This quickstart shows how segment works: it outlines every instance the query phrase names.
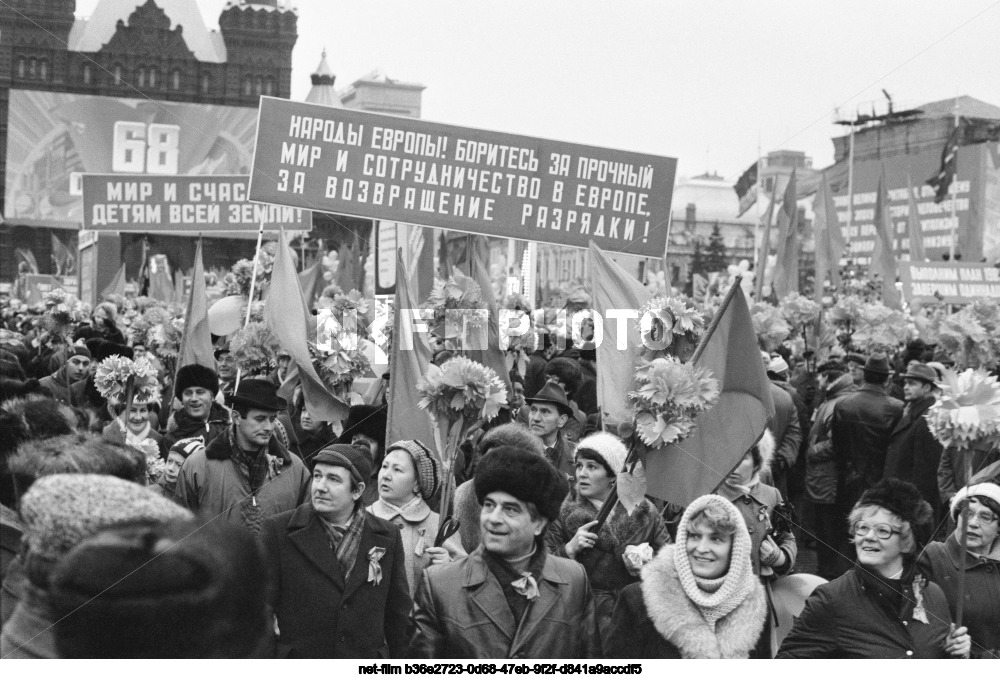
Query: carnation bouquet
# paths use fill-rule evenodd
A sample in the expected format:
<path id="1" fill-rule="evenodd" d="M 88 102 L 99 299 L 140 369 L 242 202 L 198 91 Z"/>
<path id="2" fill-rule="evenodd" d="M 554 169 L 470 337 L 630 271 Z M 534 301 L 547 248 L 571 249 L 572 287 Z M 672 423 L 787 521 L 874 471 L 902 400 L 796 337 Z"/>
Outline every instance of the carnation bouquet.
<path id="1" fill-rule="evenodd" d="M 157 369 L 146 357 L 141 357 L 134 359 L 115 355 L 102 360 L 97 368 L 94 379 L 95 389 L 112 405 L 127 405 L 132 403 L 151 404 L 160 402 L 160 391 Z"/>
<path id="2" fill-rule="evenodd" d="M 994 447 L 1000 444 L 1000 384 L 996 378 L 979 369 L 968 369 L 960 374 L 950 370 L 945 371 L 942 382 L 938 384 L 942 391 L 941 395 L 931 407 L 926 417 L 931 434 L 945 447 L 963 451 L 984 445 Z"/>
<path id="3" fill-rule="evenodd" d="M 665 351 L 682 358 L 689 357 L 696 346 L 705 328 L 705 318 L 695 307 L 678 298 L 657 296 L 651 299 L 639 309 L 638 323 L 647 359 L 663 356 Z"/>
<path id="4" fill-rule="evenodd" d="M 801 327 L 815 322 L 819 316 L 821 305 L 795 292 L 792 292 L 785 296 L 779 303 L 779 308 L 786 321 L 794 328 Z"/>
<path id="5" fill-rule="evenodd" d="M 980 300 L 964 307 L 956 313 L 943 317 L 938 317 L 935 324 L 937 343 L 953 356 L 958 368 L 989 369 L 996 365 L 1000 354 L 1000 308 L 994 300 Z"/>
<path id="6" fill-rule="evenodd" d="M 232 266 L 230 272 L 225 275 L 222 282 L 223 296 L 229 296 L 238 295 L 249 298 L 252 285 L 255 300 L 263 299 L 265 291 L 269 283 L 274 264 L 274 257 L 264 249 L 259 249 L 256 263 L 249 259 L 241 259 Z M 252 283 L 256 271 L 256 282 Z"/>
<path id="7" fill-rule="evenodd" d="M 791 329 L 780 308 L 766 303 L 755 303 L 751 310 L 753 327 L 762 349 L 770 351 L 780 345 L 791 334 Z"/>
<path id="8" fill-rule="evenodd" d="M 444 339 L 453 339 L 464 336 L 465 327 L 478 328 L 481 324 L 481 319 L 477 314 L 465 312 L 472 310 L 480 310 L 485 308 L 479 285 L 470 277 L 459 275 L 449 278 L 446 282 L 436 281 L 432 291 L 422 308 L 433 309 L 433 318 L 430 329 L 436 335 Z"/>
<path id="9" fill-rule="evenodd" d="M 233 358 L 244 376 L 265 375 L 277 366 L 277 352 L 279 348 L 278 341 L 263 322 L 251 322 L 233 333 L 230 339 L 230 351 Z"/>
<path id="10" fill-rule="evenodd" d="M 341 337 L 331 337 L 330 344 L 321 346 L 309 341 L 308 346 L 313 364 L 320 377 L 333 393 L 341 395 L 350 387 L 354 380 L 368 374 L 371 368 L 370 360 L 362 350 L 369 341 L 359 338 L 353 342 Z"/>
<path id="11" fill-rule="evenodd" d="M 629 393 L 629 400 L 635 411 L 636 432 L 643 443 L 652 448 L 658 448 L 678 441 L 690 434 L 694 427 L 694 419 L 698 413 L 705 411 L 717 402 L 721 391 L 719 383 L 707 369 L 695 367 L 692 363 L 682 363 L 674 357 L 658 358 L 639 367 L 636 372 L 637 389 Z"/>
<path id="12" fill-rule="evenodd" d="M 467 358 L 459 356 L 449 359 L 440 366 L 429 364 L 426 376 L 419 380 L 416 387 L 420 396 L 419 407 L 427 411 L 434 425 L 435 442 L 442 461 L 444 481 L 441 502 L 441 516 L 450 515 L 451 507 L 450 502 L 454 482 L 453 465 L 460 444 L 476 424 L 492 420 L 507 402 L 507 391 L 502 381 L 492 369 Z"/>
<path id="13" fill-rule="evenodd" d="M 56 288 L 44 294 L 42 299 L 43 319 L 43 326 L 50 332 L 57 334 L 67 334 L 72 325 L 85 319 L 88 313 L 89 307 L 72 294 L 61 288 Z"/>
<path id="14" fill-rule="evenodd" d="M 915 326 L 908 314 L 900 310 L 890 308 L 880 303 L 874 302 L 860 305 L 850 341 L 858 348 L 866 352 L 885 351 L 890 353 L 895 351 L 899 345 L 909 340 L 915 334 Z"/>

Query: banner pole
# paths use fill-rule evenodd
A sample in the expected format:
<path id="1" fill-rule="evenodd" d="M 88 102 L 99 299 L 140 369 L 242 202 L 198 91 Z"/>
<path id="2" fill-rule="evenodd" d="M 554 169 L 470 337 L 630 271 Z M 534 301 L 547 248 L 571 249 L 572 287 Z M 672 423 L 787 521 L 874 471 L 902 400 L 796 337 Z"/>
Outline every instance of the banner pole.
<path id="1" fill-rule="evenodd" d="M 264 221 L 262 220 L 260 224 L 253 261 L 251 275 L 251 281 L 248 299 L 247 310 L 243 327 L 246 328 L 250 321 L 252 306 L 256 283 L 256 272 L 257 264 L 262 244 L 262 240 L 264 229 Z M 242 372 L 241 366 L 237 371 L 234 388 L 234 392 L 238 388 L 241 380 Z"/>

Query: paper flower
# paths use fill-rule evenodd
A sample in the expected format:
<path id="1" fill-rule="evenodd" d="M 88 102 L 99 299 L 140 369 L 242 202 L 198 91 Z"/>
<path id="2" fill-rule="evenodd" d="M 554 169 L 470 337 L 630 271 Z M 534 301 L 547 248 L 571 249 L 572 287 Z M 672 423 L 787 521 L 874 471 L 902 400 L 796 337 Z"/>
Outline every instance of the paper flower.
<path id="1" fill-rule="evenodd" d="M 751 310 L 753 327 L 762 348 L 768 351 L 774 350 L 791 334 L 791 328 L 786 320 L 779 307 L 764 303 L 755 303 Z"/>
<path id="2" fill-rule="evenodd" d="M 928 411 L 926 417 L 931 434 L 945 447 L 963 451 L 984 444 L 995 446 L 1000 442 L 1000 384 L 995 376 L 991 376 L 982 370 L 967 369 L 960 374 L 950 370 L 945 371 L 942 382 L 938 384 L 942 391 L 941 395 Z"/>
<path id="3" fill-rule="evenodd" d="M 279 345 L 275 337 L 263 322 L 252 322 L 233 333 L 230 342 L 230 352 L 242 371 L 244 376 L 265 375 L 277 366 L 277 352 Z"/>
<path id="4" fill-rule="evenodd" d="M 685 338 L 692 344 L 696 345 L 705 328 L 705 319 L 701 312 L 681 299 L 670 297 L 654 297 L 639 309 L 639 330 L 645 343 L 664 347 L 661 350 L 668 350 L 678 338 Z"/>
<path id="5" fill-rule="evenodd" d="M 485 308 L 479 285 L 472 279 L 466 276 L 450 277 L 446 282 L 436 281 L 432 291 L 422 308 L 434 309 L 434 317 L 431 323 L 431 332 L 444 339 L 454 339 L 460 336 L 464 327 L 477 328 L 481 326 L 481 320 L 477 314 L 465 312 Z"/>
<path id="6" fill-rule="evenodd" d="M 151 404 L 160 402 L 160 389 L 157 377 L 158 371 L 147 358 L 141 357 L 134 360 L 120 356 L 111 356 L 101 361 L 94 375 L 94 384 L 101 396 L 113 405 L 125 405 L 129 378 L 133 378 L 133 402 L 139 404 Z"/>
<path id="7" fill-rule="evenodd" d="M 363 338 L 353 342 L 356 348 L 347 348 L 346 339 L 343 344 L 340 338 L 331 336 L 330 349 L 322 349 L 312 342 L 307 342 L 315 369 L 323 381 L 331 390 L 335 390 L 339 387 L 348 385 L 356 379 L 368 374 L 371 368 L 370 360 L 363 351 L 366 345 L 371 344 Z"/>
<path id="8" fill-rule="evenodd" d="M 796 327 L 810 323 L 814 323 L 819 316 L 821 306 L 814 301 L 807 298 L 796 292 L 792 292 L 785 296 L 779 303 L 779 308 L 783 316 L 791 326 Z"/>
<path id="9" fill-rule="evenodd" d="M 898 346 L 910 340 L 916 332 L 916 328 L 909 315 L 903 311 L 889 308 L 878 302 L 864 303 L 858 308 L 851 339 L 854 346 L 868 353 L 877 351 L 894 352 Z"/>
<path id="10" fill-rule="evenodd" d="M 506 403 L 508 393 L 503 383 L 493 370 L 470 359 L 460 356 L 449 359 L 440 366 L 431 364 L 425 377 L 419 380 L 416 387 L 421 397 L 419 407 L 426 410 L 435 421 L 443 420 L 453 422 L 462 417 L 468 422 L 491 421 Z"/>
<path id="11" fill-rule="evenodd" d="M 629 393 L 629 400 L 635 411 L 636 430 L 640 438 L 646 445 L 656 448 L 675 442 L 689 435 L 694 426 L 694 418 L 698 413 L 706 410 L 716 403 L 720 394 L 720 384 L 708 370 L 683 363 L 672 357 L 656 359 L 639 367 L 636 372 L 637 389 Z"/>
<path id="12" fill-rule="evenodd" d="M 254 286 L 254 300 L 262 299 L 265 291 L 269 284 L 275 258 L 265 250 L 261 249 L 257 258 L 257 264 L 255 269 L 254 262 L 248 259 L 241 259 L 232 266 L 230 272 L 225 275 L 222 282 L 224 296 L 238 295 L 248 298 L 250 293 L 251 280 L 256 269 L 256 282 Z"/>
<path id="13" fill-rule="evenodd" d="M 992 300 L 981 300 L 966 306 L 957 312 L 946 316 L 939 316 L 932 321 L 937 335 L 937 343 L 953 356 L 958 368 L 989 369 L 996 365 L 1000 356 L 1000 307 Z"/>

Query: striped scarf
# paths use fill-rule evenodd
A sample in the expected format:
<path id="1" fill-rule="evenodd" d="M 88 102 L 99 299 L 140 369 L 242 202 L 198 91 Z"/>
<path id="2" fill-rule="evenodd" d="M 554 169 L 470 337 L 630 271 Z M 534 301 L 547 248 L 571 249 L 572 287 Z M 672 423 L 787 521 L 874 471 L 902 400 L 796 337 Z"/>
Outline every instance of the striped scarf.
<path id="1" fill-rule="evenodd" d="M 361 537 L 365 522 L 365 510 L 355 510 L 349 523 L 345 526 L 335 525 L 320 517 L 320 522 L 326 530 L 330 539 L 330 544 L 344 577 L 345 582 L 348 581 L 356 561 L 360 545 Z"/>

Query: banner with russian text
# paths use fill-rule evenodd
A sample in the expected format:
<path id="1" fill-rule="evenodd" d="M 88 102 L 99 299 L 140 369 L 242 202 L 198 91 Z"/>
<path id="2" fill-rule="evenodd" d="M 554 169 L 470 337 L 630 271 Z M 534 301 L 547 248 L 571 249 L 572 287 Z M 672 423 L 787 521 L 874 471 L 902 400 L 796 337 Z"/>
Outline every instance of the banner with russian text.
<path id="1" fill-rule="evenodd" d="M 929 303 L 940 302 L 952 304 L 965 304 L 984 299 L 996 300 L 1000 298 L 1000 269 L 985 263 L 943 262 L 899 262 L 899 270 L 903 297 L 909 303 Z"/>
<path id="2" fill-rule="evenodd" d="M 263 220 L 266 230 L 277 231 L 281 229 L 307 231 L 312 229 L 311 212 L 293 207 L 247 203 L 249 177 L 245 175 L 212 175 L 178 176 L 102 174 L 86 174 L 82 176 L 83 198 L 83 229 L 125 232 L 182 231 L 206 233 L 232 231 L 256 232 Z"/>
<path id="3" fill-rule="evenodd" d="M 272 98 L 262 96 L 250 191 L 250 201 L 532 241 L 539 241 L 584 248 L 592 241 L 604 250 L 658 258 L 664 254 L 676 164 L 675 158 L 602 148 Z"/>

